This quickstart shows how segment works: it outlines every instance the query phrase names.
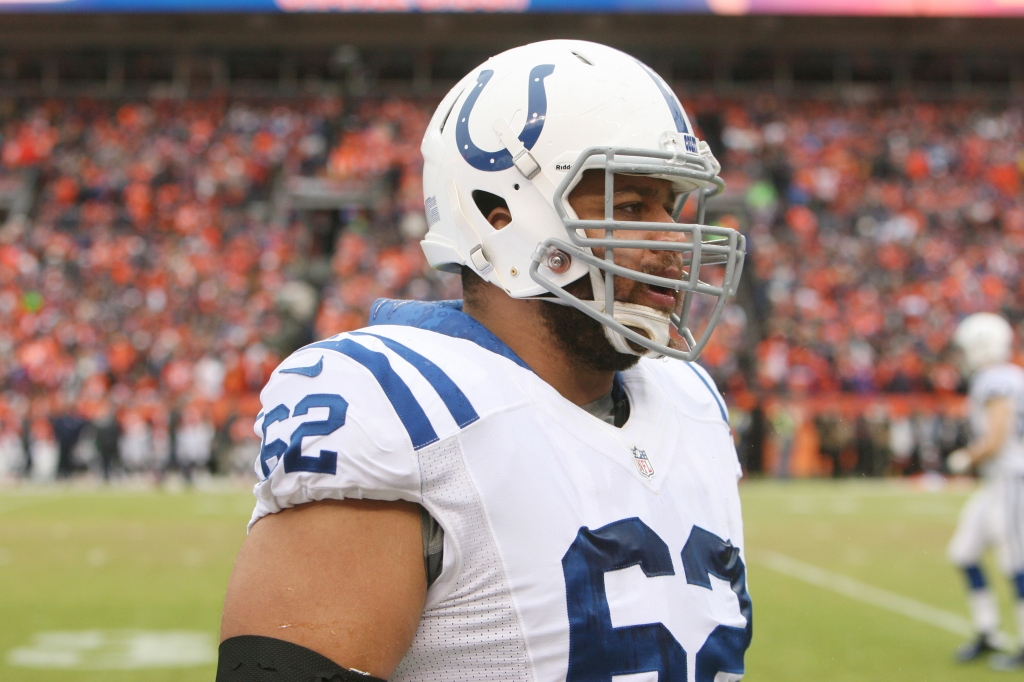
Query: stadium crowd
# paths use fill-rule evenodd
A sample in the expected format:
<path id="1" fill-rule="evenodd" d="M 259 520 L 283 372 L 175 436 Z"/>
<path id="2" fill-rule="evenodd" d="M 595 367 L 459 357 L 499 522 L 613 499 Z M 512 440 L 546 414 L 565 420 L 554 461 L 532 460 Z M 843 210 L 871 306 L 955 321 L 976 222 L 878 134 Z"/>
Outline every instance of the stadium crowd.
<path id="1" fill-rule="evenodd" d="M 770 310 L 756 351 L 755 389 L 795 395 L 841 391 L 860 393 L 955 392 L 961 381 L 948 347 L 958 319 L 976 311 L 1002 311 L 1017 326 L 1024 320 L 1021 256 L 1024 252 L 1024 203 L 1021 199 L 1021 176 L 1024 171 L 1024 130 L 1020 108 L 991 108 L 981 103 L 905 103 L 883 106 L 762 99 L 725 105 L 721 139 L 726 151 L 727 182 L 744 193 L 751 220 L 750 237 L 757 309 Z M 723 384 L 746 388 L 732 364 L 735 356 L 721 346 L 705 357 Z"/>
<path id="2" fill-rule="evenodd" d="M 373 299 L 383 296 L 435 297 L 446 285 L 426 267 L 417 245 L 387 228 L 422 229 L 418 147 L 427 113 L 413 102 L 369 102 L 347 111 L 337 99 L 304 102 L 234 103 L 216 100 L 110 104 L 105 102 L 55 100 L 21 106 L 2 122 L 0 148 L 5 173 L 29 168 L 39 174 L 35 210 L 28 218 L 10 217 L 0 232 L 0 425 L 0 468 L 9 475 L 48 479 L 91 467 L 107 476 L 118 471 L 160 473 L 173 466 L 188 475 L 195 469 L 249 471 L 259 443 L 251 431 L 258 393 L 283 354 L 308 341 L 362 325 Z M 342 184 L 384 177 L 389 191 L 373 212 L 353 211 L 330 266 L 329 284 L 320 293 L 309 282 L 317 257 L 301 216 L 288 210 L 281 187 L 293 176 L 328 176 Z"/>
<path id="3" fill-rule="evenodd" d="M 166 100 L 122 103 L 55 99 L 0 107 L 0 162 L 5 176 L 31 170 L 38 193 L 30 216 L 9 218 L 0 233 L 0 467 L 10 475 L 48 478 L 90 467 L 99 472 L 249 471 L 259 443 L 250 429 L 260 388 L 282 355 L 310 340 L 362 326 L 376 297 L 446 298 L 458 295 L 457 279 L 429 271 L 416 242 L 424 230 L 418 145 L 433 103 L 403 100 L 347 102 L 330 98 L 305 101 Z M 729 192 L 747 207 L 723 217 L 749 233 L 749 301 L 731 305 L 702 359 L 736 408 L 740 433 L 752 423 L 784 444 L 796 421 L 817 425 L 818 447 L 836 462 L 831 470 L 881 474 L 928 439 L 914 433 L 946 433 L 927 442 L 955 442 L 960 416 L 946 407 L 935 426 L 913 427 L 929 415 L 874 413 L 845 437 L 849 444 L 884 421 L 886 436 L 870 437 L 889 453 L 842 465 L 833 442 L 846 433 L 833 413 L 794 415 L 756 396 L 801 400 L 819 394 L 955 393 L 962 385 L 948 342 L 958 319 L 977 310 L 1003 311 L 1015 325 L 1024 321 L 1021 257 L 1024 252 L 1024 127 L 1020 110 L 977 102 L 856 104 L 756 96 L 741 100 L 701 99 L 686 103 L 722 161 Z M 325 178 L 343 188 L 374 183 L 386 190 L 371 208 L 351 207 L 320 254 L 306 215 L 289 207 L 286 186 L 294 177 Z M 924 468 L 941 466 L 931 454 L 918 457 Z"/>

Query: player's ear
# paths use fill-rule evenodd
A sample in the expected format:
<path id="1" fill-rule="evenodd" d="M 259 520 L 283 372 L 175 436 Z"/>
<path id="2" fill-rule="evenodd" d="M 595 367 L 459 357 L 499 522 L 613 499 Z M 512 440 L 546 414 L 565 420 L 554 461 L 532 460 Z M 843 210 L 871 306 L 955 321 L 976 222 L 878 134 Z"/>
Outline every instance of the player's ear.
<path id="1" fill-rule="evenodd" d="M 504 207 L 497 207 L 492 210 L 488 216 L 488 221 L 494 229 L 499 230 L 511 223 L 512 219 L 510 211 Z"/>
<path id="2" fill-rule="evenodd" d="M 495 230 L 501 229 L 511 223 L 512 219 L 511 213 L 505 200 L 501 197 L 492 193 L 481 190 L 474 190 L 472 194 L 473 199 L 480 212 L 488 221 Z"/>

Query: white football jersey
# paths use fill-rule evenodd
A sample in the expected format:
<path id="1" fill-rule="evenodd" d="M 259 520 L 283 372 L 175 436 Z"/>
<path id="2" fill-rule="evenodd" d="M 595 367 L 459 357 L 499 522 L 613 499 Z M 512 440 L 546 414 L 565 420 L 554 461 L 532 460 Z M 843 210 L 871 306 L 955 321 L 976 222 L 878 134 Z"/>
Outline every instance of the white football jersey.
<path id="1" fill-rule="evenodd" d="M 1012 404 L 1012 418 L 1007 436 L 1001 448 L 982 468 L 983 474 L 987 476 L 1024 473 L 1024 408 L 1024 369 L 1016 365 L 1007 363 L 987 367 L 980 370 L 971 378 L 968 394 L 971 430 L 974 438 L 980 438 L 986 433 L 987 427 L 986 403 L 995 398 L 1008 398 Z"/>
<path id="2" fill-rule="evenodd" d="M 406 500 L 423 505 L 444 529 L 443 569 L 429 591 L 415 639 L 391 680 L 613 681 L 724 682 L 741 678 L 752 631 L 737 481 L 741 474 L 722 400 L 701 367 L 679 361 L 644 359 L 616 379 L 630 401 L 630 418 L 620 429 L 605 423 L 565 399 L 537 376 L 492 333 L 460 310 L 460 302 L 433 303 L 378 301 L 369 327 L 312 344 L 283 361 L 264 390 L 256 430 L 263 439 L 253 521 L 287 507 L 322 499 Z"/>

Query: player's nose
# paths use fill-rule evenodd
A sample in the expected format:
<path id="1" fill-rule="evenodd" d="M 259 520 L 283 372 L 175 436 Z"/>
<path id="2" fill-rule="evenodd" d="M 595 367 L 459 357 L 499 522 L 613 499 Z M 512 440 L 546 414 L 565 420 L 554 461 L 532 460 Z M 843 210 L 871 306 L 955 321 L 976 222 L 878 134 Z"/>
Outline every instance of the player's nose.
<path id="1" fill-rule="evenodd" d="M 668 224 L 675 224 L 675 221 L 667 208 L 659 203 L 653 205 L 653 201 L 645 216 L 645 222 L 651 223 Z M 652 241 L 679 242 L 685 241 L 684 233 L 676 231 L 661 229 L 651 229 L 641 238 Z"/>

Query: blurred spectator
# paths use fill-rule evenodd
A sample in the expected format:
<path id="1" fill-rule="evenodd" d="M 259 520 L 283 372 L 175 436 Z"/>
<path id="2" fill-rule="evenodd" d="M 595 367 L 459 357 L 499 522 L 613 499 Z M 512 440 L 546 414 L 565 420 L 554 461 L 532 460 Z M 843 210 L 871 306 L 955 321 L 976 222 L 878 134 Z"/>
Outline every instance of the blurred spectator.
<path id="1" fill-rule="evenodd" d="M 940 426 L 938 417 L 934 414 L 919 413 L 914 416 L 915 437 L 920 470 L 927 472 L 935 472 L 939 470 L 941 462 L 938 439 Z"/>
<path id="2" fill-rule="evenodd" d="M 817 432 L 820 453 L 830 460 L 832 467 L 831 474 L 834 479 L 845 475 L 840 457 L 843 451 L 849 444 L 849 430 L 839 414 L 833 410 L 827 410 L 815 416 L 815 425 Z"/>
<path id="3" fill-rule="evenodd" d="M 800 421 L 800 415 L 798 410 L 794 405 L 782 402 L 773 404 L 769 413 L 769 417 L 773 431 L 777 439 L 778 449 L 778 459 L 775 474 L 780 478 L 788 478 L 790 474 L 790 459 L 796 434 Z"/>
<path id="4" fill-rule="evenodd" d="M 74 411 L 69 403 L 61 403 L 57 411 L 50 418 L 51 429 L 58 445 L 58 460 L 56 473 L 58 477 L 66 478 L 74 472 L 78 464 L 75 460 L 74 453 L 82 433 L 88 422 Z"/>
<path id="5" fill-rule="evenodd" d="M 761 400 L 757 400 L 750 412 L 749 427 L 744 435 L 740 445 L 742 460 L 748 473 L 757 474 L 764 473 L 763 453 L 764 443 L 767 431 L 767 421 Z"/>
<path id="6" fill-rule="evenodd" d="M 123 427 L 119 441 L 119 450 L 123 464 L 127 472 L 132 473 L 148 472 L 154 468 L 155 458 L 150 435 L 150 426 L 138 411 L 126 411 L 123 420 Z"/>
<path id="7" fill-rule="evenodd" d="M 218 474 L 231 473 L 232 430 L 239 417 L 236 413 L 231 413 L 216 425 L 214 434 L 210 467 L 211 473 Z"/>
<path id="8" fill-rule="evenodd" d="M 967 446 L 968 440 L 968 430 L 966 420 L 958 417 L 950 411 L 946 411 L 942 416 L 939 432 L 939 443 L 943 466 L 945 468 L 946 459 L 950 453 L 959 448 Z"/>
<path id="9" fill-rule="evenodd" d="M 20 478 L 25 474 L 27 467 L 26 455 L 19 432 L 9 420 L 0 422 L 0 481 Z"/>
<path id="10" fill-rule="evenodd" d="M 238 419 L 231 423 L 230 431 L 231 445 L 229 461 L 232 473 L 248 475 L 252 474 L 260 449 L 260 440 L 256 437 L 250 424 L 245 419 Z"/>
<path id="11" fill-rule="evenodd" d="M 120 466 L 120 444 L 122 433 L 121 427 L 116 414 L 110 402 L 105 402 L 101 406 L 93 423 L 95 436 L 95 446 L 99 459 L 100 468 L 105 481 L 109 481 L 114 470 Z"/>
<path id="12" fill-rule="evenodd" d="M 730 406 L 729 415 L 738 457 L 744 472 L 748 474 L 758 474 L 763 472 L 763 449 L 766 426 L 765 414 L 761 403 L 756 396 L 749 394 L 741 394 L 735 404 Z"/>
<path id="13" fill-rule="evenodd" d="M 873 404 L 866 409 L 863 416 L 869 453 L 861 473 L 870 476 L 883 476 L 888 472 L 890 461 L 889 438 L 889 421 L 885 408 L 879 404 Z"/>
<path id="14" fill-rule="evenodd" d="M 188 405 L 182 413 L 181 422 L 176 430 L 176 455 L 178 465 L 186 482 L 191 483 L 195 472 L 200 469 L 209 467 L 212 451 L 214 432 L 212 425 L 205 418 L 197 405 Z"/>
<path id="15" fill-rule="evenodd" d="M 862 476 L 870 474 L 876 459 L 875 446 L 870 427 L 865 414 L 861 413 L 857 417 L 854 426 L 854 445 L 856 453 L 855 466 L 855 473 Z"/>
<path id="16" fill-rule="evenodd" d="M 177 444 L 179 413 L 175 410 L 168 411 L 165 407 L 161 406 L 152 412 L 150 423 L 150 437 L 151 459 L 148 467 L 157 475 L 157 479 L 161 480 L 168 470 L 173 467 L 179 466 L 177 458 Z"/>
<path id="17" fill-rule="evenodd" d="M 54 440 L 52 428 L 47 420 L 39 418 L 31 421 L 31 438 L 30 453 L 31 479 L 37 482 L 51 482 L 57 477 L 58 473 L 59 454 L 58 445 Z"/>
<path id="18" fill-rule="evenodd" d="M 892 463 L 897 473 L 912 473 L 912 459 L 915 449 L 914 427 L 912 421 L 905 415 L 899 414 L 891 421 L 889 431 L 889 450 L 892 456 Z"/>

